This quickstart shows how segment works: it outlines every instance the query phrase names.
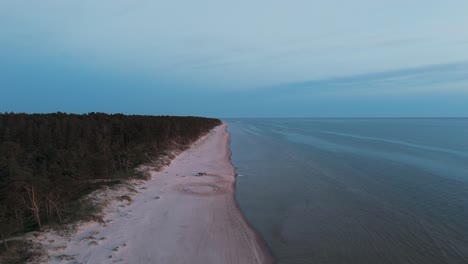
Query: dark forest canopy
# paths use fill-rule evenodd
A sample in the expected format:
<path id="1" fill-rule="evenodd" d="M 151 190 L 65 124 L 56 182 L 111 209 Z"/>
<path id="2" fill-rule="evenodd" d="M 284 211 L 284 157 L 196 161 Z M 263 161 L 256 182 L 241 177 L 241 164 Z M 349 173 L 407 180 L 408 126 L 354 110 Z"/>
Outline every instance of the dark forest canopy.
<path id="1" fill-rule="evenodd" d="M 22 114 L 6 113 L 0 115 L 0 235 L 7 236 L 17 231 L 39 229 L 44 222 L 61 222 L 63 217 L 70 213 L 70 204 L 94 186 L 89 186 L 93 179 L 120 179 L 134 175 L 136 166 L 157 159 L 174 149 L 183 149 L 222 122 L 217 119 L 194 117 L 150 116 L 92 113 L 82 115 L 61 113 L 47 114 Z"/>

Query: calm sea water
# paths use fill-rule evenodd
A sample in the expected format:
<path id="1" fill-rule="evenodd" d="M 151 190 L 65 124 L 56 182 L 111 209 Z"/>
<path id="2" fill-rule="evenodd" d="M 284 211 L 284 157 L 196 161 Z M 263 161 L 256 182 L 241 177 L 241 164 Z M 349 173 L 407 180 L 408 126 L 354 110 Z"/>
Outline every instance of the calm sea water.
<path id="1" fill-rule="evenodd" d="M 237 167 L 237 199 L 248 220 L 262 235 L 279 263 L 354 263 L 358 264 L 401 263 L 468 263 L 468 119 L 227 119 L 231 136 L 232 163 Z"/>

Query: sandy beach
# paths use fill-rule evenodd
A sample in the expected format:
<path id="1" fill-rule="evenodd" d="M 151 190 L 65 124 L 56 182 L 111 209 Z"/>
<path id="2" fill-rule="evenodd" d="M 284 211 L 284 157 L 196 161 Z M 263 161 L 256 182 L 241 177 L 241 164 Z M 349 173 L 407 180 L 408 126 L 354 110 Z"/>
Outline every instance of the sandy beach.
<path id="1" fill-rule="evenodd" d="M 77 231 L 68 237 L 60 236 L 56 232 L 41 233 L 33 240 L 40 241 L 47 250 L 49 256 L 46 263 L 121 263 L 271 263 L 272 261 L 264 245 L 244 219 L 237 206 L 234 195 L 235 170 L 230 161 L 229 134 L 226 129 L 228 125 L 224 124 L 217 127 L 173 160 L 171 165 L 159 172 L 152 172 L 152 179 L 146 182 L 140 181 L 137 186 L 137 193 L 128 191 L 131 201 L 113 201 L 106 209 L 104 217 L 105 224 L 90 222 L 79 226 Z"/>

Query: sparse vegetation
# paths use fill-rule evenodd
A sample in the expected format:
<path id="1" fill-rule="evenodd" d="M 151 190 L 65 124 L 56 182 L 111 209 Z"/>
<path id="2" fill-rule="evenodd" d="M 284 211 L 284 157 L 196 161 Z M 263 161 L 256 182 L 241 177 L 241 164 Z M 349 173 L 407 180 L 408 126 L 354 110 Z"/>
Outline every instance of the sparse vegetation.
<path id="1" fill-rule="evenodd" d="M 9 244 L 8 248 L 4 247 L 0 247 L 0 263 L 5 264 L 17 264 L 24 263 L 33 258 L 35 254 L 31 249 L 30 242 L 21 240 L 8 241 L 8 245 Z"/>
<path id="2" fill-rule="evenodd" d="M 122 195 L 124 196 L 120 196 L 118 197 L 119 201 L 125 201 L 129 202 L 129 203 L 133 201 L 133 200 L 130 196 L 126 195 Z"/>

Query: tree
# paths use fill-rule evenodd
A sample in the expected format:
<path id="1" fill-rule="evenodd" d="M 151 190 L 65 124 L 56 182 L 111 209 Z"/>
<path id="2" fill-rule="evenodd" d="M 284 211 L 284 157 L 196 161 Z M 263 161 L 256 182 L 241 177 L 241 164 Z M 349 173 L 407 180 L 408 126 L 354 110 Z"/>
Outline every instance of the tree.
<path id="1" fill-rule="evenodd" d="M 173 148 L 183 148 L 222 122 L 217 119 L 190 117 L 150 116 L 124 115 L 120 114 L 110 115 L 99 113 L 91 113 L 80 115 L 59 113 L 53 114 L 25 114 L 5 113 L 0 115 L 0 211 L 0 235 L 7 236 L 11 233 L 33 226 L 41 229 L 44 223 L 55 221 L 64 222 L 75 212 L 66 209 L 78 198 L 97 187 L 91 183 L 93 179 L 111 179 L 134 176 L 133 169 L 140 164 L 154 161 Z"/>

